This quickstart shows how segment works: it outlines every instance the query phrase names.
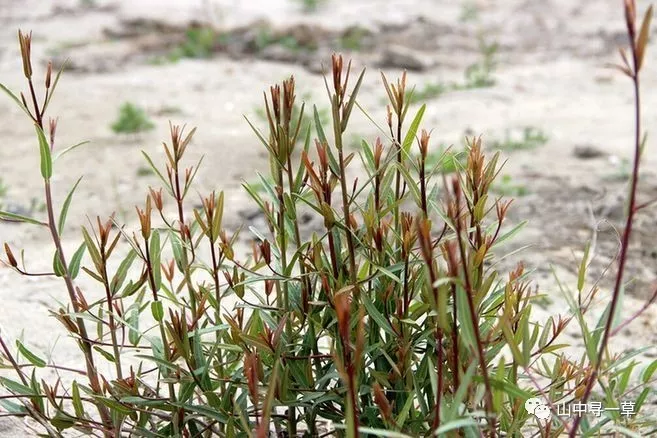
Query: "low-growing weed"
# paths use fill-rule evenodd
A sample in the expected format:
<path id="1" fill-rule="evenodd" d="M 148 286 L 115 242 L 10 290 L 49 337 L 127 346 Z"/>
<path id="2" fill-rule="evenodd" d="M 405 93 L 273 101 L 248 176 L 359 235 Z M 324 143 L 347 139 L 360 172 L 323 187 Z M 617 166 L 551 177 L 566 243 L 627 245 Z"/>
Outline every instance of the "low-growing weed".
<path id="1" fill-rule="evenodd" d="M 7 196 L 7 195 L 9 191 L 9 186 L 8 184 L 4 182 L 4 181 L 0 176 L 0 201 Z"/>
<path id="2" fill-rule="evenodd" d="M 118 134 L 132 134 L 147 131 L 154 129 L 155 125 L 149 118 L 144 109 L 130 102 L 125 102 L 119 109 L 119 113 L 116 121 L 111 126 L 112 131 Z"/>
<path id="3" fill-rule="evenodd" d="M 136 175 L 140 177 L 144 177 L 154 175 L 155 172 L 154 172 L 152 168 L 145 166 L 141 165 L 143 166 L 139 166 L 136 172 Z"/>
<path id="4" fill-rule="evenodd" d="M 299 3 L 305 12 L 316 12 L 320 7 L 328 2 L 328 0 L 293 0 L 297 3 Z"/>
<path id="5" fill-rule="evenodd" d="M 340 47 L 344 50 L 351 51 L 359 51 L 363 49 L 364 39 L 370 34 L 367 30 L 361 27 L 355 26 L 346 30 L 340 37 L 339 43 Z"/>
<path id="6" fill-rule="evenodd" d="M 479 11 L 476 2 L 472 0 L 467 0 L 463 2 L 461 8 L 461 12 L 459 16 L 459 21 L 463 23 L 477 21 L 479 15 Z"/>
<path id="7" fill-rule="evenodd" d="M 498 50 L 499 46 L 497 42 L 489 42 L 483 32 L 478 37 L 479 50 L 481 57 L 480 61 L 473 64 L 468 67 L 465 72 L 465 81 L 462 87 L 463 89 L 484 88 L 495 85 L 495 80 L 493 74 L 497 65 L 496 54 Z"/>
<path id="8" fill-rule="evenodd" d="M 534 149 L 543 145 L 548 142 L 548 137 L 541 129 L 531 126 L 523 127 L 520 138 L 511 134 L 511 132 L 507 130 L 504 140 L 497 140 L 491 143 L 492 148 L 504 151 L 529 150 Z"/>
<path id="9" fill-rule="evenodd" d="M 424 84 L 422 88 L 414 90 L 410 101 L 416 103 L 425 102 L 428 100 L 435 99 L 448 92 L 453 91 L 465 90 L 491 87 L 495 85 L 495 80 L 493 74 L 497 64 L 495 57 L 498 47 L 497 42 L 487 43 L 484 37 L 481 35 L 478 37 L 480 50 L 481 60 L 468 66 L 464 73 L 464 78 L 463 82 L 432 82 Z"/>
<path id="10" fill-rule="evenodd" d="M 436 83 L 426 83 L 421 89 L 417 89 L 413 90 L 411 97 L 412 102 L 417 103 L 425 102 L 429 100 L 435 99 L 439 97 L 445 93 L 456 88 L 452 85 L 440 82 Z"/>
<path id="11" fill-rule="evenodd" d="M 296 53 L 302 51 L 313 51 L 317 50 L 317 45 L 315 41 L 311 39 L 303 42 L 299 41 L 294 35 L 288 34 L 280 34 L 273 29 L 268 25 L 262 25 L 257 30 L 253 44 L 253 48 L 256 52 L 260 52 L 270 46 L 277 45 L 283 47 L 292 52 Z"/>
<path id="12" fill-rule="evenodd" d="M 185 31 L 185 39 L 177 47 L 173 48 L 166 58 L 168 61 L 175 62 L 183 58 L 208 58 L 221 47 L 227 43 L 229 36 L 210 27 L 199 26 L 190 28 Z"/>
<path id="13" fill-rule="evenodd" d="M 495 184 L 491 189 L 491 190 L 504 196 L 515 197 L 521 197 L 529 194 L 529 190 L 527 186 L 523 184 L 519 184 L 514 182 L 511 175 L 505 174 L 500 179 L 499 183 Z"/>

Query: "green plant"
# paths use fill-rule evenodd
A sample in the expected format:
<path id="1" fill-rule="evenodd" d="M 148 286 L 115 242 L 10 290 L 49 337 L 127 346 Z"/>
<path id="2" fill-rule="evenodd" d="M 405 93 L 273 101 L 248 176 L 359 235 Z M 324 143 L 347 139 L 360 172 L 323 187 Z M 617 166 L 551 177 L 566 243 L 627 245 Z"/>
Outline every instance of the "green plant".
<path id="1" fill-rule="evenodd" d="M 463 3 L 461 9 L 461 13 L 458 20 L 464 23 L 467 22 L 475 21 L 478 19 L 479 13 L 476 3 L 474 1 L 468 0 Z"/>
<path id="2" fill-rule="evenodd" d="M 471 65 L 465 70 L 465 82 L 462 88 L 466 89 L 491 87 L 495 84 L 495 80 L 493 74 L 497 64 L 495 57 L 499 47 L 497 42 L 489 43 L 486 39 L 484 33 L 480 33 L 478 37 L 479 49 L 482 59 L 478 62 Z"/>
<path id="3" fill-rule="evenodd" d="M 1 199 L 7 196 L 9 190 L 9 186 L 6 184 L 2 178 L 0 178 L 0 199 Z"/>
<path id="4" fill-rule="evenodd" d="M 348 29 L 340 36 L 339 43 L 340 47 L 345 50 L 354 51 L 358 51 L 362 50 L 363 46 L 363 41 L 369 34 L 367 30 L 361 27 L 355 26 Z"/>
<path id="5" fill-rule="evenodd" d="M 46 72 L 44 105 L 39 105 L 34 87 L 29 36 L 18 33 L 31 104 L 1 86 L 36 127 L 47 217 L 38 220 L 0 211 L 0 218 L 19 220 L 49 231 L 55 248 L 51 275 L 61 278 L 70 300 L 50 312 L 77 343 L 85 370 L 71 370 L 45 360 L 19 339 L 12 348 L 5 332 L 0 333 L 1 365 L 12 370 L 14 377 L 0 377 L 0 384 L 9 394 L 0 398 L 0 406 L 10 414 L 34 418 L 52 438 L 71 428 L 89 436 L 244 437 L 332 435 L 351 438 L 361 436 L 557 436 L 563 432 L 592 434 L 655 427 L 647 416 L 626 419 L 605 411 L 601 420 L 558 419 L 543 425 L 523 408 L 530 397 L 547 397 L 549 405 L 572 399 L 572 393 L 587 401 L 596 382 L 607 382 L 601 396 L 608 407 L 631 390 L 632 353 L 606 358 L 607 339 L 641 313 L 613 325 L 620 286 L 595 330 L 585 320 L 598 287 L 585 291 L 588 249 L 579 270 L 576 293 L 566 292 L 571 312 L 537 324 L 531 312 L 538 297 L 522 264 L 505 273 L 496 268 L 503 247 L 522 227 L 506 225 L 510 201 L 494 198 L 490 190 L 499 172 L 499 152 L 487 158 L 480 138 L 467 138 L 464 163 L 449 178 L 427 165 L 432 136 L 421 127 L 426 105 L 411 115 L 405 74 L 393 84 L 381 75 L 387 96 L 385 138 L 361 142 L 360 156 L 366 175 L 352 181 L 350 166 L 357 154 L 345 151 L 345 139 L 365 71 L 355 77 L 339 55 L 334 55 L 327 84 L 332 118 L 325 124 L 314 106 L 315 139 L 303 131 L 304 105 L 293 119 L 297 88 L 293 77 L 271 88 L 265 99 L 266 129 L 262 132 L 249 122 L 270 159 L 270 174 L 262 179 L 264 193 L 245 183 L 243 187 L 265 216 L 265 229 L 250 228 L 255 240 L 251 249 L 239 249 L 238 236 L 223 228 L 224 193 L 206 193 L 199 208 L 190 210 L 188 197 L 201 162 L 188 166 L 185 157 L 195 131 L 170 125 L 170 142 L 164 144 L 164 172 L 143 152 L 163 186 L 149 189 L 144 205 L 136 207 L 138 226 L 131 231 L 111 217 L 82 228 L 82 243 L 69 259 L 63 251 L 62 235 L 77 184 L 69 191 L 56 217 L 52 186 L 55 122 L 44 124 L 44 116 L 60 75 L 51 83 L 51 68 Z M 566 357 L 561 335 L 571 323 L 580 326 L 587 345 L 582 361 Z M 304 237 L 296 215 L 303 207 L 323 220 L 323 229 Z M 29 272 L 6 242 L 4 263 L 22 275 L 44 275 Z M 639 391 L 649 390 L 656 360 L 644 368 Z M 42 368 L 53 368 L 71 378 L 54 381 L 43 379 Z M 97 283 L 97 292 L 75 286 L 82 272 Z M 646 38 L 641 36 L 634 52 L 635 66 L 639 66 Z M 627 246 L 633 216 L 630 212 L 622 244 Z M 634 166 L 632 192 L 636 189 L 638 162 Z M 627 254 L 622 250 L 619 277 Z M 645 398 L 637 398 L 637 412 Z"/>
<path id="6" fill-rule="evenodd" d="M 523 128 L 522 133 L 522 137 L 519 139 L 514 138 L 508 130 L 507 131 L 504 140 L 493 141 L 492 145 L 493 149 L 497 149 L 505 151 L 527 150 L 534 149 L 547 143 L 548 138 L 543 131 L 534 127 L 528 126 Z"/>
<path id="7" fill-rule="evenodd" d="M 125 102 L 119 109 L 119 114 L 116 121 L 110 126 L 114 133 L 137 133 L 154 129 L 155 125 L 148 117 L 144 109 L 141 108 L 130 102 Z"/>
<path id="8" fill-rule="evenodd" d="M 175 62 L 183 58 L 208 58 L 220 47 L 226 44 L 229 37 L 228 35 L 217 31 L 211 27 L 200 26 L 190 28 L 185 31 L 185 39 L 167 55 L 167 60 Z"/>
<path id="9" fill-rule="evenodd" d="M 426 83 L 422 89 L 418 90 L 414 90 L 410 98 L 413 103 L 420 103 L 429 100 L 437 98 L 449 91 L 455 89 L 453 85 L 446 84 L 441 82 L 437 83 Z"/>
<path id="10" fill-rule="evenodd" d="M 410 96 L 410 100 L 415 103 L 422 102 L 439 97 L 448 92 L 453 91 L 492 87 L 496 83 L 493 75 L 497 62 L 495 58 L 498 48 L 497 42 L 487 43 L 482 33 L 478 37 L 481 60 L 468 66 L 464 73 L 464 82 L 437 82 L 427 83 L 419 90 L 414 90 Z"/>
<path id="11" fill-rule="evenodd" d="M 294 0 L 298 3 L 300 3 L 304 11 L 309 12 L 316 12 L 319 8 L 321 6 L 326 3 L 327 3 L 327 0 Z"/>
<path id="12" fill-rule="evenodd" d="M 315 51 L 317 48 L 317 43 L 312 39 L 301 42 L 294 35 L 288 34 L 281 34 L 277 32 L 268 25 L 260 25 L 257 29 L 253 43 L 253 49 L 257 52 L 259 52 L 270 46 L 278 45 L 292 52 L 297 53 L 303 51 Z"/>
<path id="13" fill-rule="evenodd" d="M 155 173 L 152 168 L 145 166 L 139 166 L 136 172 L 137 176 L 142 177 L 154 175 Z"/>
<path id="14" fill-rule="evenodd" d="M 526 185 L 514 183 L 511 175 L 503 175 L 500 180 L 500 183 L 493 186 L 491 190 L 504 196 L 517 197 L 521 197 L 526 195 L 530 192 Z"/>
<path id="15" fill-rule="evenodd" d="M 604 314 L 597 324 L 596 329 L 592 331 L 582 319 L 581 325 L 583 336 L 587 346 L 591 346 L 584 357 L 588 360 L 588 377 L 582 384 L 580 393 L 581 403 L 586 404 L 594 395 L 594 388 L 601 385 L 603 392 L 601 396 L 604 402 L 611 404 L 617 402 L 618 398 L 613 398 L 618 395 L 601 384 L 599 378 L 612 372 L 609 384 L 620 393 L 625 393 L 628 381 L 635 365 L 631 363 L 617 371 L 618 365 L 624 358 L 611 358 L 606 354 L 611 337 L 621 328 L 633 320 L 636 316 L 631 317 L 623 322 L 619 322 L 618 311 L 624 292 L 624 272 L 627 264 L 630 239 L 636 214 L 651 204 L 637 204 L 637 196 L 640 165 L 646 137 L 642 140 L 640 86 L 640 74 L 648 41 L 653 8 L 649 7 L 643 19 L 639 32 L 637 32 L 637 16 L 635 0 L 624 0 L 624 9 L 631 56 L 629 61 L 624 50 L 620 49 L 623 64 L 614 66 L 632 80 L 634 95 L 634 119 L 635 123 L 633 164 L 628 197 L 626 221 L 622 232 L 620 250 L 618 257 L 618 266 L 612 295 Z M 577 416 L 569 432 L 569 437 L 574 438 L 578 432 L 583 419 Z M 639 405 L 643 404 L 650 388 L 640 388 L 639 396 Z M 644 385 L 655 370 L 649 367 L 649 374 L 641 373 Z M 657 289 L 655 289 L 645 308 L 657 300 Z M 576 304 L 572 300 L 569 304 L 577 316 L 582 315 L 577 310 Z M 583 261 L 581 271 L 585 271 L 586 265 Z M 587 260 L 588 246 L 583 260 Z M 580 273 L 580 285 L 584 274 Z"/>

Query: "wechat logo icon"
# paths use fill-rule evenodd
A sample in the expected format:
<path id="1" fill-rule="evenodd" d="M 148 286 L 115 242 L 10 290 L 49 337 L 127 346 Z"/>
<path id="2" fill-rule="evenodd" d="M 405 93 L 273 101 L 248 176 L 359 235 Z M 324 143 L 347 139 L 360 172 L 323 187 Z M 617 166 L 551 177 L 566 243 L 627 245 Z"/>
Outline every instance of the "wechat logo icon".
<path id="1" fill-rule="evenodd" d="M 550 420 L 551 414 L 549 407 L 543 403 L 540 399 L 536 398 L 529 398 L 525 403 L 525 408 L 528 412 L 536 417 L 541 420 Z"/>

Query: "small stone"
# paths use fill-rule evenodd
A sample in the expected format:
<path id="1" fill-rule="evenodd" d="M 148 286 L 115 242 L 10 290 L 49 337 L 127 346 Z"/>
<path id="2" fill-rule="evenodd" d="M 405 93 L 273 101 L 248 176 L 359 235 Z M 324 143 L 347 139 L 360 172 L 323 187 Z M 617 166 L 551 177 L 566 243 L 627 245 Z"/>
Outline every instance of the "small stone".
<path id="1" fill-rule="evenodd" d="M 429 66 L 425 59 L 427 55 L 404 46 L 393 45 L 386 47 L 382 54 L 378 65 L 383 68 L 394 68 L 405 69 L 413 71 L 425 71 Z"/>
<path id="2" fill-rule="evenodd" d="M 606 154 L 599 148 L 590 144 L 579 144 L 581 145 L 576 145 L 573 152 L 575 157 L 582 159 L 592 159 L 600 157 Z"/>

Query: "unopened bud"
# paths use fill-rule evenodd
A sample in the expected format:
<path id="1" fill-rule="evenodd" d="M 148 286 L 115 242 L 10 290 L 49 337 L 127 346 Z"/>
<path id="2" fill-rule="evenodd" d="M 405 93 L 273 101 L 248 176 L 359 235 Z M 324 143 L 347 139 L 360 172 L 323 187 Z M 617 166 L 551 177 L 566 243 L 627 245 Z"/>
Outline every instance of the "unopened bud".
<path id="1" fill-rule="evenodd" d="M 21 55 L 23 63 L 23 68 L 24 74 L 27 79 L 31 79 L 32 74 L 31 55 L 31 47 L 32 33 L 24 34 L 19 29 L 19 42 L 21 51 Z"/>
<path id="2" fill-rule="evenodd" d="M 56 119 L 49 118 L 49 132 L 51 149 L 52 151 L 53 146 L 54 146 L 57 123 L 58 120 Z"/>
<path id="3" fill-rule="evenodd" d="M 18 266 L 17 260 L 15 258 L 11 250 L 11 249 L 7 243 L 4 243 L 4 247 L 7 258 L 10 265 L 11 266 L 15 268 Z"/>
<path id="4" fill-rule="evenodd" d="M 47 67 L 45 82 L 45 85 L 46 89 L 49 89 L 51 84 L 52 66 L 52 61 L 49 61 Z"/>
<path id="5" fill-rule="evenodd" d="M 149 188 L 150 194 L 152 199 L 155 206 L 159 212 L 162 212 L 163 206 L 162 192 L 162 188 L 160 188 L 157 192 L 151 188 Z"/>

